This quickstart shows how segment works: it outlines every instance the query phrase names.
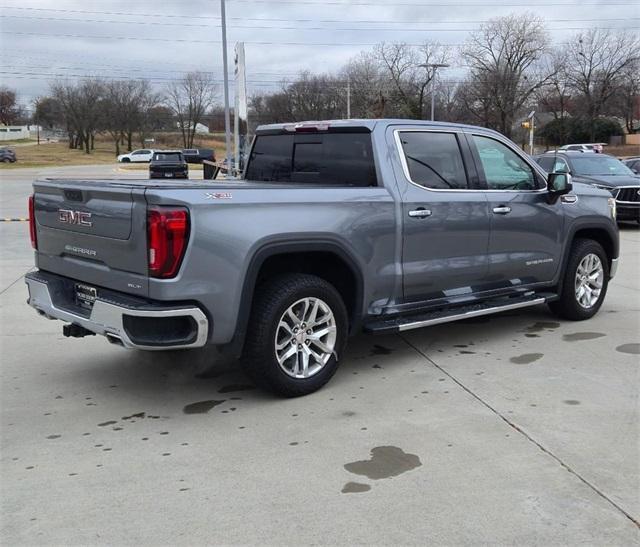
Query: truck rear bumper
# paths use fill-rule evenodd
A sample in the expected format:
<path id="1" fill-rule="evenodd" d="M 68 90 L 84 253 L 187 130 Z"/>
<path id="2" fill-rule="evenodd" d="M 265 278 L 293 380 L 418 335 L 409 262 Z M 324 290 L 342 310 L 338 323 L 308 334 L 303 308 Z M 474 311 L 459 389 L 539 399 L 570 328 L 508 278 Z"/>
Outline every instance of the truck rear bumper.
<path id="1" fill-rule="evenodd" d="M 191 305 L 185 306 L 179 305 L 167 306 L 163 304 L 145 301 L 112 291 L 98 290 L 93 305 L 90 309 L 79 306 L 75 300 L 75 281 L 48 272 L 38 271 L 25 275 L 25 281 L 29 290 L 28 304 L 48 319 L 58 319 L 83 328 L 92 333 L 106 336 L 109 341 L 129 348 L 149 350 L 166 350 L 203 347 L 207 342 L 209 330 L 209 322 L 206 315 L 199 307 Z"/>

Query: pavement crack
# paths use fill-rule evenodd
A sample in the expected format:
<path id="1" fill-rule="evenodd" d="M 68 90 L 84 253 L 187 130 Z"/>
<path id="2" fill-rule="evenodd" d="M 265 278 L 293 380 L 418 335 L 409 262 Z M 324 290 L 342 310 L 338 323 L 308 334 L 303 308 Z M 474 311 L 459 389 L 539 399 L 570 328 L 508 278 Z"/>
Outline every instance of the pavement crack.
<path id="1" fill-rule="evenodd" d="M 450 373 L 434 361 L 425 353 L 408 340 L 401 333 L 397 336 L 406 344 L 441 372 L 448 377 L 461 388 L 502 420 L 510 427 L 520 434 L 544 453 L 554 459 L 563 468 L 578 479 L 632 522 L 636 527 L 640 528 L 640 521 L 613 500 L 559 457 L 506 416 L 500 412 Z"/>
<path id="2" fill-rule="evenodd" d="M 27 269 L 25 273 L 20 275 L 17 279 L 12 282 L 6 287 L 4 289 L 0 290 L 0 295 L 4 294 L 7 291 L 22 279 L 23 279 L 27 272 L 28 273 L 35 268 L 31 267 Z"/>

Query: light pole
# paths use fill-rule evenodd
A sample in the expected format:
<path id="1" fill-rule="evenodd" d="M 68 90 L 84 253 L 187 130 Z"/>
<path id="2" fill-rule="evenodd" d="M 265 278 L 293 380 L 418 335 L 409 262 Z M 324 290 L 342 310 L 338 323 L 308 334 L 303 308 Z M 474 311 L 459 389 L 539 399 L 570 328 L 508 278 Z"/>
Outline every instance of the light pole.
<path id="1" fill-rule="evenodd" d="M 435 87 L 436 81 L 437 69 L 442 68 L 446 68 L 450 66 L 449 64 L 438 63 L 429 64 L 421 65 L 426 68 L 431 68 L 433 71 L 432 83 L 431 88 L 431 121 L 435 121 Z"/>
<path id="2" fill-rule="evenodd" d="M 229 97 L 228 74 L 227 51 L 226 26 L 226 21 L 225 0 L 221 0 L 221 17 L 222 39 L 223 68 L 225 115 L 225 131 L 226 153 L 226 160 L 227 176 L 231 175 L 231 137 L 230 116 Z"/>

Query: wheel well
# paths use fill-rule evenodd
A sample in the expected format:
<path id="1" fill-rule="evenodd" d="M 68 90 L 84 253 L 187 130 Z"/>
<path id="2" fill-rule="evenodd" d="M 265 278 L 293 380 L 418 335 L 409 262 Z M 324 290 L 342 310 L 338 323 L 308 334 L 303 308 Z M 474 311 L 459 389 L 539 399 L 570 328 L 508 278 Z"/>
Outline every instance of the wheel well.
<path id="1" fill-rule="evenodd" d="M 359 287 L 358 280 L 351 266 L 341 257 L 330 251 L 312 251 L 310 252 L 298 252 L 278 254 L 270 256 L 261 265 L 256 282 L 256 287 L 268 279 L 282 273 L 304 273 L 314 275 L 323 279 L 332 284 L 340 294 L 346 307 L 350 322 L 351 329 L 358 320 L 358 308 L 360 301 Z"/>
<path id="2" fill-rule="evenodd" d="M 606 231 L 595 228 L 585 228 L 577 231 L 574 235 L 574 241 L 579 238 L 582 239 L 590 239 L 598 242 L 603 248 L 608 258 L 609 266 L 611 266 L 611 262 L 614 257 L 614 242 Z"/>

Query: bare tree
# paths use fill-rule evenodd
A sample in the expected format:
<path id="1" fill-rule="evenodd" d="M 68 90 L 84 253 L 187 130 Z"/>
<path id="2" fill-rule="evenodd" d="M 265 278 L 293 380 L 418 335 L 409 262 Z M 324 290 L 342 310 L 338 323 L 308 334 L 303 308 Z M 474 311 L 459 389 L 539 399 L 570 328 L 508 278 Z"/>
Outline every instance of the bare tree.
<path id="1" fill-rule="evenodd" d="M 444 47 L 436 43 L 425 42 L 421 47 L 413 47 L 403 43 L 379 44 L 374 50 L 374 55 L 380 64 L 389 82 L 391 90 L 391 99 L 396 107 L 399 115 L 420 119 L 425 117 L 425 107 L 430 91 L 430 85 L 434 76 L 433 64 L 444 64 L 448 62 L 448 53 Z"/>
<path id="2" fill-rule="evenodd" d="M 534 95 L 541 110 L 550 114 L 559 126 L 559 136 L 560 142 L 565 142 L 568 135 L 568 120 L 569 112 L 572 106 L 571 96 L 572 92 L 567 79 L 567 58 L 565 50 L 555 50 L 547 60 L 547 64 L 545 70 L 549 77 L 545 85 L 536 90 Z"/>
<path id="3" fill-rule="evenodd" d="M 16 98 L 16 92 L 13 90 L 5 86 L 0 86 L 0 124 L 7 125 L 14 124 L 20 115 L 20 110 L 17 105 Z"/>
<path id="4" fill-rule="evenodd" d="M 350 61 L 342 71 L 342 79 L 349 83 L 350 88 L 352 116 L 366 118 L 385 117 L 387 113 L 390 91 L 389 83 L 382 70 L 377 58 L 370 52 L 363 52 Z"/>
<path id="5" fill-rule="evenodd" d="M 474 33 L 462 50 L 462 56 L 469 66 L 469 84 L 476 90 L 466 89 L 468 105 L 472 114 L 485 118 L 487 125 L 497 129 L 507 136 L 511 135 L 514 122 L 518 113 L 525 105 L 533 93 L 548 81 L 550 74 L 545 72 L 539 62 L 548 51 L 549 39 L 541 19 L 530 13 L 519 15 L 511 15 L 493 19 L 481 26 L 480 30 Z"/>
<path id="6" fill-rule="evenodd" d="M 186 75 L 183 79 L 168 86 L 166 94 L 166 104 L 175 114 L 182 135 L 184 148 L 192 148 L 197 126 L 218 97 L 218 88 L 207 73 L 199 72 L 193 72 Z"/>
<path id="7" fill-rule="evenodd" d="M 640 38 L 635 34 L 598 29 L 593 29 L 587 32 L 578 34 L 566 47 L 567 67 L 567 82 L 580 98 L 582 105 L 582 111 L 589 124 L 591 141 L 595 138 L 595 120 L 604 113 L 605 106 L 622 83 L 629 69 L 637 65 L 640 55 Z"/>

